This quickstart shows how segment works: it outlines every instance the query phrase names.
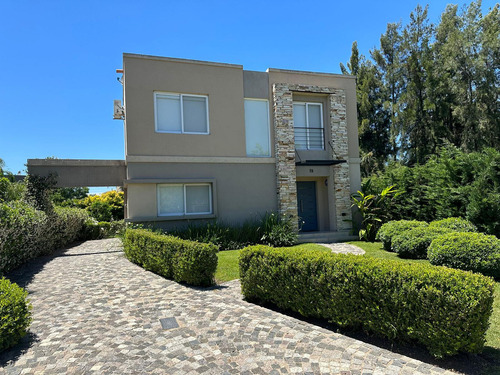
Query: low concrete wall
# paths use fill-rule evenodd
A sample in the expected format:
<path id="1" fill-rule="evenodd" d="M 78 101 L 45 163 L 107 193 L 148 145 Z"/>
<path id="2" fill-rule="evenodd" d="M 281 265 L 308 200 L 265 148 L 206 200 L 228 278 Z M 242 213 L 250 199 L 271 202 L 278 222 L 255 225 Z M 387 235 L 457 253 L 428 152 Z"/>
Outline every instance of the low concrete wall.
<path id="1" fill-rule="evenodd" d="M 34 175 L 47 176 L 51 173 L 57 174 L 57 187 L 75 187 L 110 186 L 123 186 L 123 183 L 126 178 L 126 164 L 124 160 L 88 160 L 66 159 L 28 159 L 27 165 L 28 169 L 28 173 Z"/>

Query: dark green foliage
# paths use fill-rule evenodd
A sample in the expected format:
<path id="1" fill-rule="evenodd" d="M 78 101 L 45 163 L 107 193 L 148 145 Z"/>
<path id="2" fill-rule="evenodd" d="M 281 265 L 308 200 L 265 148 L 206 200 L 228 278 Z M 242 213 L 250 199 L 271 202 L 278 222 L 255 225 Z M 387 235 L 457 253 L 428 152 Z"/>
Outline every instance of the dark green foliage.
<path id="1" fill-rule="evenodd" d="M 141 266 L 147 270 L 151 271 L 164 277 L 173 279 L 178 282 L 185 282 L 192 285 L 197 285 L 206 286 L 214 283 L 214 277 L 217 266 L 217 247 L 212 244 L 208 244 L 185 240 L 171 236 L 156 233 L 143 229 L 127 229 L 125 233 L 124 242 L 124 251 L 127 258 L 131 261 Z"/>
<path id="2" fill-rule="evenodd" d="M 112 237 L 121 236 L 123 235 L 126 227 L 123 220 L 119 221 L 105 222 L 98 222 L 92 218 L 86 222 L 83 230 L 82 239 L 89 240 L 94 240 Z"/>
<path id="3" fill-rule="evenodd" d="M 451 233 L 434 239 L 429 248 L 428 253 L 429 260 L 431 264 L 444 266 L 481 273 L 485 275 L 492 276 L 496 278 L 500 278 L 500 240 L 494 236 L 490 236 L 479 233 Z"/>
<path id="4" fill-rule="evenodd" d="M 394 199 L 393 204 L 387 207 L 387 215 L 391 220 L 412 219 L 426 221 L 431 221 L 451 217 L 461 217 L 467 219 L 480 230 L 500 237 L 500 151 L 492 149 L 467 154 L 452 146 L 448 146 L 441 149 L 439 155 L 431 158 L 427 163 L 410 168 L 396 163 L 391 163 L 384 172 L 370 178 L 371 183 L 366 193 L 373 193 L 388 185 L 394 185 L 405 192 Z"/>
<path id="5" fill-rule="evenodd" d="M 274 249 L 263 246 L 254 246 L 242 250 L 239 261 L 242 291 L 247 299 L 259 302 L 271 302 L 280 308 L 295 311 L 304 316 L 327 319 L 337 325 L 361 329 L 391 339 L 417 341 L 426 347 L 432 355 L 439 357 L 464 352 L 478 353 L 482 350 L 485 340 L 485 335 L 492 310 L 494 284 L 492 280 L 481 275 L 423 264 L 408 264 L 401 262 L 375 259 L 359 256 L 334 254 L 317 251 L 290 249 Z"/>
<path id="6" fill-rule="evenodd" d="M 387 221 L 386 207 L 390 205 L 392 200 L 400 194 L 401 192 L 395 189 L 393 185 L 385 188 L 380 192 L 369 194 L 365 193 L 368 188 L 365 184 L 360 192 L 359 191 L 351 197 L 353 202 L 351 207 L 356 207 L 362 218 L 361 227 L 358 233 L 360 239 L 367 241 L 374 241 L 377 233 L 383 222 Z M 371 181 L 367 181 L 367 185 L 369 185 Z"/>
<path id="7" fill-rule="evenodd" d="M 28 204 L 32 205 L 35 209 L 43 211 L 49 214 L 53 212 L 53 205 L 51 199 L 51 194 L 57 182 L 57 176 L 50 174 L 46 177 L 35 175 L 28 175 L 25 179 L 26 189 L 24 199 Z"/>
<path id="8" fill-rule="evenodd" d="M 427 250 L 433 240 L 441 235 L 452 232 L 452 230 L 447 228 L 436 228 L 428 226 L 429 227 L 419 227 L 407 230 L 397 235 L 392 238 L 392 251 L 396 252 L 401 258 L 420 259 L 427 259 Z"/>
<path id="9" fill-rule="evenodd" d="M 376 239 L 382 242 L 385 250 L 392 251 L 392 238 L 395 236 L 400 234 L 405 231 L 418 227 L 425 227 L 429 225 L 424 221 L 410 220 L 400 220 L 398 221 L 391 221 L 382 225 L 380 229 L 377 233 Z"/>
<path id="10" fill-rule="evenodd" d="M 433 228 L 447 228 L 459 232 L 476 232 L 477 230 L 476 226 L 469 221 L 462 218 L 453 217 L 432 222 L 428 225 Z"/>
<path id="11" fill-rule="evenodd" d="M 53 190 L 51 195 L 51 199 L 56 205 L 60 205 L 67 201 L 70 201 L 74 199 L 82 199 L 86 198 L 89 192 L 89 188 L 85 187 L 75 187 L 71 188 L 69 187 L 67 188 L 57 188 Z"/>
<path id="12" fill-rule="evenodd" d="M 2 278 L 0 281 L 0 352 L 17 344 L 21 338 L 25 335 L 32 320 L 31 315 L 31 305 L 27 299 L 28 293 L 16 284 Z"/>
<path id="13" fill-rule="evenodd" d="M 201 225 L 200 224 L 190 225 L 185 229 L 168 231 L 168 234 L 184 239 L 208 243 L 212 243 L 218 246 L 220 250 L 240 249 L 246 246 L 257 244 L 264 244 L 272 246 L 290 246 L 296 244 L 298 239 L 298 235 L 290 220 L 275 213 L 268 213 L 259 220 L 248 221 L 240 225 L 229 225 L 222 222 L 211 222 Z"/>
<path id="14" fill-rule="evenodd" d="M 500 122 L 498 100 L 500 93 L 500 60 L 498 54 L 500 46 L 500 7 L 497 3 L 486 15 L 482 14 L 480 1 L 474 1 L 460 11 L 457 5 L 449 5 L 444 11 L 438 24 L 434 25 L 429 21 L 427 7 L 418 6 L 410 15 L 408 24 L 389 23 L 385 32 L 380 39 L 380 46 L 372 49 L 367 58 L 357 49 L 357 42 L 353 43 L 351 58 L 346 69 L 341 63 L 342 74 L 357 75 L 357 103 L 362 175 L 365 177 L 383 169 L 387 160 L 397 160 L 406 165 L 423 164 L 430 156 L 439 152 L 439 147 L 448 142 L 466 152 L 477 152 L 487 147 L 500 149 Z"/>
<path id="15" fill-rule="evenodd" d="M 290 246 L 295 245 L 298 240 L 298 234 L 296 230 L 293 226 L 291 220 L 285 216 L 281 216 L 275 213 L 267 213 L 262 219 L 258 232 L 261 237 L 260 239 L 252 244 L 256 244 L 259 243 L 275 247 Z"/>
<path id="16" fill-rule="evenodd" d="M 10 271 L 27 261 L 37 256 L 50 253 L 56 249 L 64 246 L 80 238 L 85 223 L 89 218 L 88 214 L 83 210 L 71 208 L 56 208 L 49 215 L 42 211 L 37 210 L 28 204 L 21 201 L 15 201 L 0 204 L 0 274 Z"/>

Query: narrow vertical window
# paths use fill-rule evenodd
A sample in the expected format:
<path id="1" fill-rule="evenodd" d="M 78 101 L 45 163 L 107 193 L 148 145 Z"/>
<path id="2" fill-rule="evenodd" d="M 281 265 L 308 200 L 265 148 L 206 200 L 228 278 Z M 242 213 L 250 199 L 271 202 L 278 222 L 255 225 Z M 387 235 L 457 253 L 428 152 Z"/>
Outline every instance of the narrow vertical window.
<path id="1" fill-rule="evenodd" d="M 244 103 L 245 115 L 245 123 L 246 145 L 247 156 L 254 157 L 271 157 L 270 142 L 269 109 L 267 100 L 249 99 L 245 99 Z"/>

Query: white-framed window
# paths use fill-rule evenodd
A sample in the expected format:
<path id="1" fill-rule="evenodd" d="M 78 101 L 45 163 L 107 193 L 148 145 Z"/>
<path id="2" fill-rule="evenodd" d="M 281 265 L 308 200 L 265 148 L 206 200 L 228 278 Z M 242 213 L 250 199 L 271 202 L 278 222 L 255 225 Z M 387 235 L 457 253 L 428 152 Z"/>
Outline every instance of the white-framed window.
<path id="1" fill-rule="evenodd" d="M 298 102 L 293 102 L 293 118 L 294 122 L 295 144 L 296 149 L 316 150 L 320 150 L 324 149 L 324 138 L 323 115 L 323 108 L 322 103 Z"/>
<path id="2" fill-rule="evenodd" d="M 181 216 L 209 214 L 213 214 L 212 199 L 212 185 L 209 183 L 191 183 L 187 184 L 157 184 L 158 216 Z"/>
<path id="3" fill-rule="evenodd" d="M 208 96 L 204 95 L 184 94 L 160 92 L 154 92 L 155 110 L 155 127 L 157 132 L 185 134 L 209 134 L 209 123 Z"/>
<path id="4" fill-rule="evenodd" d="M 250 99 L 244 98 L 245 122 L 246 146 L 247 156 L 254 157 L 271 157 L 270 140 L 269 109 L 268 100 L 262 99 Z"/>

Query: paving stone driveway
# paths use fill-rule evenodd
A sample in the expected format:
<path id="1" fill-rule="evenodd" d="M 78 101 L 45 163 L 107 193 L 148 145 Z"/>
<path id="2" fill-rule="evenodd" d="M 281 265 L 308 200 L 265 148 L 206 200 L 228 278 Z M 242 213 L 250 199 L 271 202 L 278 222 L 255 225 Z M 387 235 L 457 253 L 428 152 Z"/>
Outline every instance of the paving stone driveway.
<path id="1" fill-rule="evenodd" d="M 56 257 L 40 259 L 13 274 L 12 278 L 28 288 L 33 305 L 34 319 L 31 329 L 31 338 L 24 340 L 24 350 L 16 348 L 0 355 L 0 374 L 249 374 L 309 373 L 314 374 L 418 374 L 451 373 L 442 369 L 330 331 L 306 322 L 242 301 L 237 281 L 217 289 L 203 290 L 183 286 L 145 271 L 123 258 L 119 239 L 89 241 L 60 253 Z M 159 318 L 175 317 L 180 327 L 163 331 Z"/>

